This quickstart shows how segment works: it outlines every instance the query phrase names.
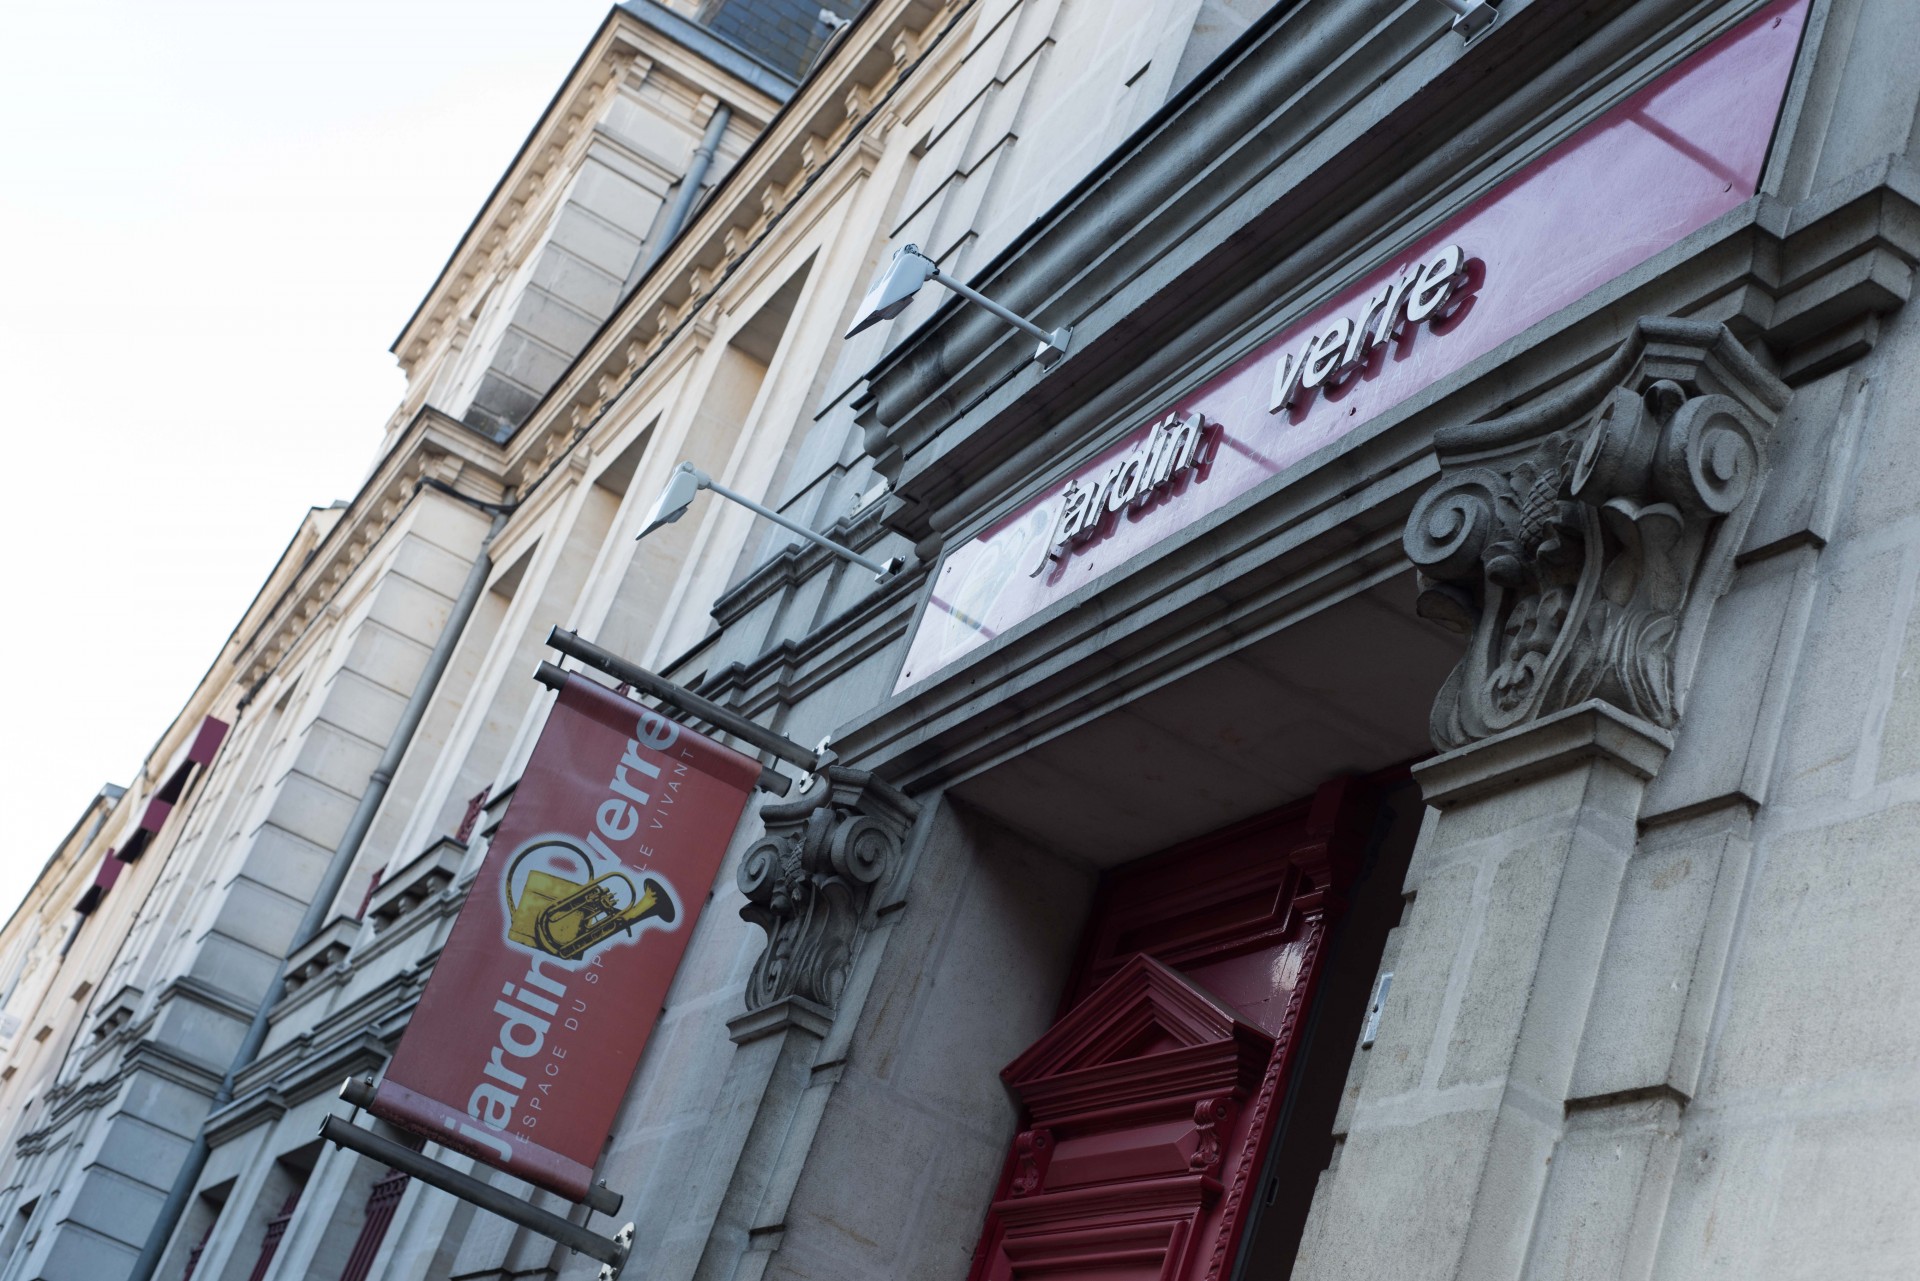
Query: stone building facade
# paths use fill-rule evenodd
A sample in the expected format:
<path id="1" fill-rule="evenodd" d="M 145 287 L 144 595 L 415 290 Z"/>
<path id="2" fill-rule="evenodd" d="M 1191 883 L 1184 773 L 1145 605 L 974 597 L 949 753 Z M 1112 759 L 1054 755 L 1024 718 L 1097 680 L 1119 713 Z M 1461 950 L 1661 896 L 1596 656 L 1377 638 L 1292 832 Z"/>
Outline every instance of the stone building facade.
<path id="1" fill-rule="evenodd" d="M 592 1260 L 314 1137 L 343 1079 L 385 1064 L 515 788 L 551 699 L 529 676 L 561 625 L 798 741 L 832 749 L 813 787 L 749 807 L 599 1162 L 645 1277 L 1678 1278 L 1907 1275 L 1920 1267 L 1917 967 L 1904 956 L 1920 836 L 1920 686 L 1914 675 L 1920 520 L 1902 409 L 1919 350 L 1905 309 L 1920 241 L 1915 34 L 1896 0 L 1503 0 L 1484 31 L 1431 0 L 1233 4 L 1218 0 L 876 0 L 783 68 L 720 38 L 722 6 L 636 4 L 611 14 L 394 347 L 411 381 L 363 491 L 308 518 L 205 682 L 131 787 L 96 798 L 1 938 L 0 1281 L 126 1275 L 195 1136 L 209 1151 L 155 1274 L 167 1279 L 591 1277 Z M 845 339 L 872 276 L 904 244 L 1047 328 L 1071 327 L 1067 356 L 1043 366 L 1027 336 L 929 286 L 895 319 Z M 683 459 L 862 554 L 906 562 L 882 580 L 715 497 L 637 542 L 655 494 Z M 285 958 L 265 1041 L 216 1108 L 221 1076 Z M 299 923 L 341 848 L 352 866 L 308 938 Z"/>

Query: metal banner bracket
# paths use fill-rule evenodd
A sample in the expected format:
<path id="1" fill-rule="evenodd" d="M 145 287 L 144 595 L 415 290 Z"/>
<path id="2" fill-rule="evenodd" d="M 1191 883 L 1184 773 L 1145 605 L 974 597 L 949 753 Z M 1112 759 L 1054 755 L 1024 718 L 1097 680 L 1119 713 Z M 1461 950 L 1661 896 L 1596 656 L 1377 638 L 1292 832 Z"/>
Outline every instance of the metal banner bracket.
<path id="1" fill-rule="evenodd" d="M 617 1281 L 627 1262 L 635 1235 L 635 1225 L 630 1221 L 609 1238 L 524 1200 L 471 1175 L 452 1168 L 403 1145 L 359 1127 L 339 1116 L 328 1116 L 320 1127 L 320 1138 L 384 1163 L 389 1167 L 529 1229 L 601 1262 L 600 1281 Z M 599 1183 L 582 1204 L 608 1215 L 617 1211 L 623 1199 Z M 341 1096 L 358 1109 L 372 1099 L 372 1081 L 351 1077 L 342 1088 Z"/>
<path id="2" fill-rule="evenodd" d="M 805 771 L 809 780 L 831 762 L 832 754 L 823 741 L 822 750 L 811 750 L 729 708 L 720 705 L 596 645 L 563 628 L 552 628 L 546 644 L 560 653 L 620 681 L 633 688 Z M 794 779 L 765 767 L 758 786 L 782 797 L 790 792 Z M 557 690 L 564 683 L 566 672 L 551 663 L 543 663 L 534 675 L 539 682 Z"/>

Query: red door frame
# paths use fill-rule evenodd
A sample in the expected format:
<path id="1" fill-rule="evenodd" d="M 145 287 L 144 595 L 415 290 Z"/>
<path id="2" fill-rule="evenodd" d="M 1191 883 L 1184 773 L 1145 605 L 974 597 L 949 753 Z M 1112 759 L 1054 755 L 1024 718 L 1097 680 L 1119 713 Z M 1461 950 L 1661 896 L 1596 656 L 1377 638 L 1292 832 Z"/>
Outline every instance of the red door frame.
<path id="1" fill-rule="evenodd" d="M 1008 1251 L 1053 1258 L 1058 1267 L 1155 1267 L 1165 1281 L 1224 1281 L 1234 1265 L 1263 1158 L 1269 1149 L 1331 928 L 1343 910 L 1383 785 L 1405 774 L 1398 769 L 1379 776 L 1330 780 L 1314 796 L 1128 865 L 1106 877 L 1055 1027 L 1002 1073 L 1022 1105 L 1021 1120 L 976 1249 L 970 1281 L 985 1281 L 1046 1267 L 1045 1261 L 1021 1267 Z M 1078 1156 L 1055 1169 L 1062 1133 L 1077 1135 Z M 1090 1173 L 1109 1152 L 1116 1172 L 1110 1181 Z M 1160 1042 L 1127 1048 L 1119 1040 L 1159 1034 Z M 1229 1058 L 1240 1065 L 1229 1088 L 1219 1088 Z M 1061 1251 L 1056 1258 L 1039 1245 L 1051 1230 Z M 1125 1173 L 1158 1159 L 1159 1173 Z M 1294 977 L 1289 991 L 1272 976 L 1285 970 Z M 1173 1114 L 1191 1107 L 1191 1124 Z"/>

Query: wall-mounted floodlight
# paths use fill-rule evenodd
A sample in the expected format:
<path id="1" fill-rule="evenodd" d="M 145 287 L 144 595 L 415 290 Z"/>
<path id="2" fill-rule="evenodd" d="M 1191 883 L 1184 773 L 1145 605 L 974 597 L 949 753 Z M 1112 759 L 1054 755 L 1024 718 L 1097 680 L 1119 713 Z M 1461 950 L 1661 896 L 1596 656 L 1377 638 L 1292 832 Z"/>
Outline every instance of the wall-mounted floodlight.
<path id="1" fill-rule="evenodd" d="M 877 562 L 825 537 L 779 513 L 717 483 L 690 463 L 682 462 L 675 470 L 648 516 L 647 524 L 636 537 L 642 538 L 662 526 L 676 521 L 685 514 L 700 490 L 708 489 L 833 552 L 872 571 L 877 580 L 883 580 L 899 570 L 902 563 L 899 557 Z"/>
<path id="2" fill-rule="evenodd" d="M 1451 30 L 1462 36 L 1467 43 L 1471 43 L 1491 27 L 1497 16 L 1497 10 L 1486 0 L 1441 0 L 1439 1 L 1455 15 Z"/>
<path id="3" fill-rule="evenodd" d="M 1066 354 L 1072 329 L 1062 327 L 1049 331 L 1024 318 L 946 274 L 914 245 L 910 244 L 900 248 L 861 301 L 861 319 L 846 333 L 848 338 L 881 321 L 891 319 L 903 312 L 922 285 L 931 280 L 979 305 L 1006 322 L 1035 337 L 1041 343 L 1033 358 L 1048 369 Z"/>

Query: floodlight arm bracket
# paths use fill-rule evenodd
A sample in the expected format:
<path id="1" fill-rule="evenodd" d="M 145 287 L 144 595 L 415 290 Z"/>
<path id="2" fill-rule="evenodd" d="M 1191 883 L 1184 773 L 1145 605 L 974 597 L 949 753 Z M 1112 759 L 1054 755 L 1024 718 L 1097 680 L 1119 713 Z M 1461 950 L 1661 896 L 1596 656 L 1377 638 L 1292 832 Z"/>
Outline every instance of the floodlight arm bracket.
<path id="1" fill-rule="evenodd" d="M 891 558 L 884 562 L 876 561 L 822 535 L 801 523 L 720 484 L 689 463 L 682 463 L 679 469 L 694 477 L 698 488 L 709 490 L 832 552 L 873 572 L 877 580 L 884 580 L 901 568 L 900 558 Z"/>
<path id="2" fill-rule="evenodd" d="M 907 309 L 919 289 L 930 280 L 991 312 L 994 316 L 1037 339 L 1040 345 L 1032 358 L 1047 370 L 1066 355 L 1072 330 L 1065 327 L 1047 330 L 942 271 L 936 262 L 912 243 L 901 246 L 870 287 L 861 304 L 861 318 L 846 332 L 849 339 L 879 322 L 897 317 Z"/>
<path id="3" fill-rule="evenodd" d="M 1004 321 L 1037 339 L 1041 346 L 1035 357 L 1044 367 L 1049 367 L 1065 355 L 1071 335 L 1071 328 L 1060 328 L 1048 331 L 942 271 L 937 264 L 933 264 L 929 278 L 964 298 L 979 305 Z M 925 258 L 914 246 L 908 246 L 908 251 Z"/>
<path id="4" fill-rule="evenodd" d="M 1463 37 L 1465 42 L 1471 44 L 1492 27 L 1498 15 L 1497 10 L 1486 0 L 1439 0 L 1443 5 L 1455 15 L 1452 30 Z"/>
<path id="5" fill-rule="evenodd" d="M 705 477 L 703 487 L 748 509 L 780 526 L 793 532 L 873 572 L 877 579 L 883 579 L 899 569 L 900 563 L 897 558 L 884 562 L 875 561 L 823 536 L 804 525 Z"/>

